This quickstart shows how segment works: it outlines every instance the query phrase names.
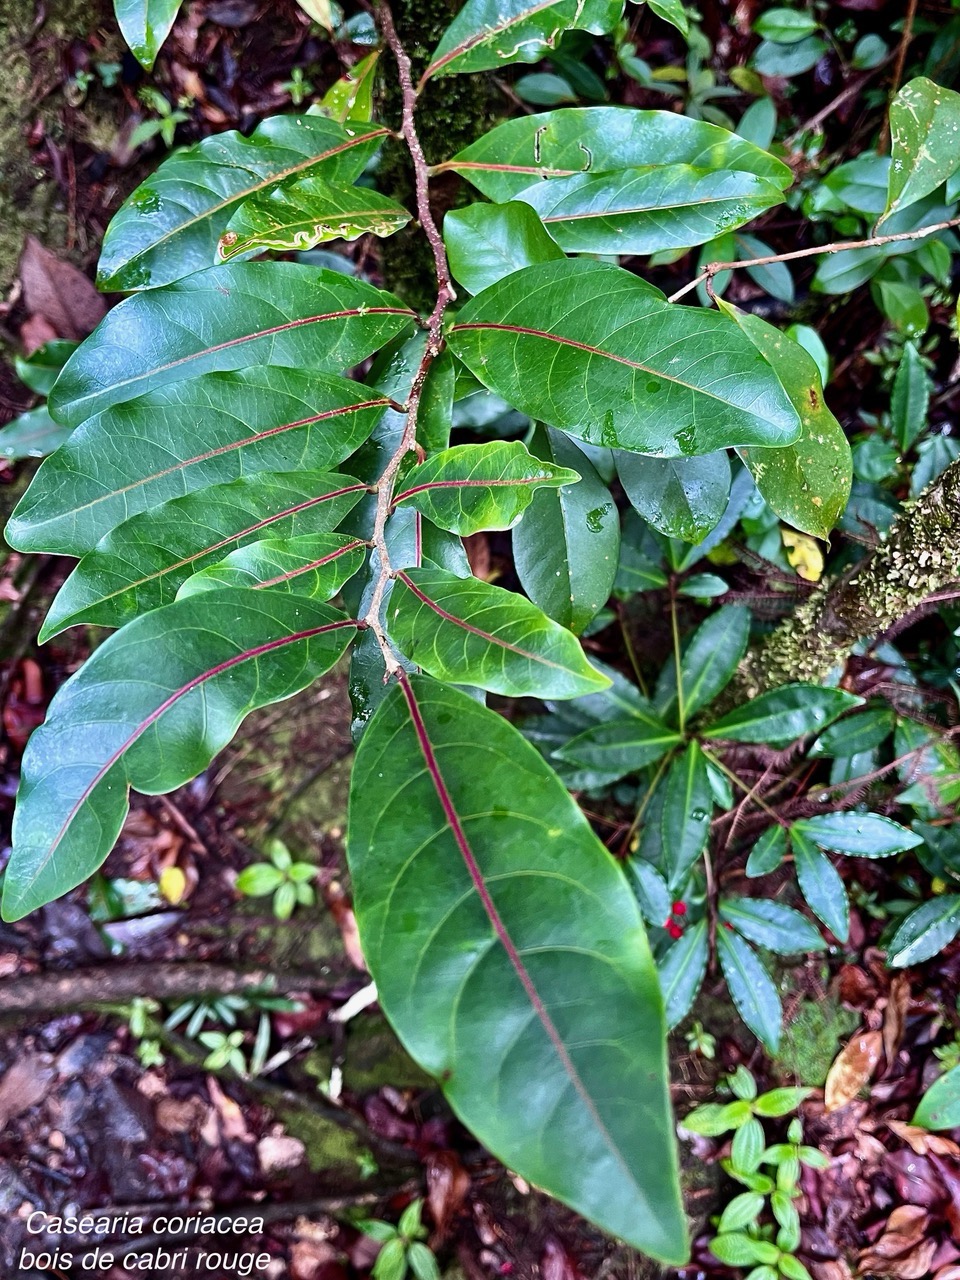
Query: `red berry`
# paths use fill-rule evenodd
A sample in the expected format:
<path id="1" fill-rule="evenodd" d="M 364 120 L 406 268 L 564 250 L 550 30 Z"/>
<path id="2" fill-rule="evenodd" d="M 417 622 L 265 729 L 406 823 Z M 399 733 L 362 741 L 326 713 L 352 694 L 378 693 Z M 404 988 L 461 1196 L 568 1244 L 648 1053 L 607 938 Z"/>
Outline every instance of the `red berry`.
<path id="1" fill-rule="evenodd" d="M 677 901 L 673 903 L 672 909 L 672 913 L 677 916 L 682 916 L 686 914 L 687 910 L 686 904 L 682 901 Z"/>
<path id="2" fill-rule="evenodd" d="M 676 940 L 682 936 L 683 932 L 682 928 L 672 920 L 669 920 L 665 926 L 666 930 L 671 937 Z"/>

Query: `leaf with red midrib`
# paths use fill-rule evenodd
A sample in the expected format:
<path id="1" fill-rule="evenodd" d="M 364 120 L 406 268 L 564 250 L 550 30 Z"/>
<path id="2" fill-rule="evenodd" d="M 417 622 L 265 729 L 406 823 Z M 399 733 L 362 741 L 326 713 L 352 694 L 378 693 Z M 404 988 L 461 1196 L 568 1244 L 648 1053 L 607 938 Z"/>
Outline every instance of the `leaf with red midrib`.
<path id="1" fill-rule="evenodd" d="M 153 611 L 110 637 L 55 696 L 44 724 L 34 733 L 25 752 L 13 834 L 13 849 L 4 879 L 3 919 L 17 919 L 81 883 L 99 867 L 112 847 L 126 814 L 130 786 L 151 795 L 169 791 L 198 775 L 233 735 L 250 710 L 290 697 L 333 666 L 356 631 L 354 625 L 333 609 L 301 597 L 241 588 L 226 588 Z"/>
<path id="2" fill-rule="evenodd" d="M 685 1227 L 674 1189 L 675 1161 L 663 1045 L 663 1012 L 659 987 L 635 900 L 620 871 L 548 765 L 511 725 L 466 695 L 423 677 L 411 677 L 388 694 L 360 742 L 352 783 L 348 849 L 361 940 L 384 1009 L 410 1053 L 441 1082 L 452 1107 L 485 1144 L 511 1168 L 638 1248 L 675 1263 L 686 1258 Z"/>

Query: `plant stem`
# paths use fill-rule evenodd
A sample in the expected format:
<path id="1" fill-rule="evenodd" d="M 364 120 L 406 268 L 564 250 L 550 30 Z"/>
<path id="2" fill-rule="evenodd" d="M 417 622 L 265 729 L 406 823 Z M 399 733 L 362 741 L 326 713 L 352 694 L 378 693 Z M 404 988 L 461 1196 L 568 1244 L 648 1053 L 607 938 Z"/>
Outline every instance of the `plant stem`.
<path id="1" fill-rule="evenodd" d="M 879 247 L 889 243 L 922 239 L 928 236 L 960 225 L 960 216 L 911 231 L 875 236 L 855 241 L 838 242 L 738 261 L 715 262 L 708 264 L 700 274 L 667 299 L 671 302 L 676 302 L 701 284 L 709 281 L 722 272 L 789 261 L 819 255 L 829 255 L 848 250 Z"/>
<path id="2" fill-rule="evenodd" d="M 456 297 L 441 236 L 430 207 L 428 167 L 416 128 L 415 116 L 417 96 L 412 80 L 410 59 L 399 40 L 389 7 L 384 3 L 377 3 L 376 12 L 384 37 L 396 61 L 402 95 L 402 118 L 401 135 L 407 145 L 414 171 L 418 221 L 432 250 L 438 289 L 435 305 L 426 323 L 427 339 L 423 355 L 413 380 L 405 408 L 406 422 L 399 444 L 376 483 L 377 499 L 372 544 L 377 560 L 376 577 L 369 607 L 362 620 L 375 636 L 383 655 L 387 678 L 398 675 L 403 669 L 385 633 L 380 616 L 387 584 L 394 575 L 385 534 L 397 475 L 407 454 L 417 450 L 416 432 L 420 402 L 430 368 L 444 348 L 443 321 L 446 308 Z"/>

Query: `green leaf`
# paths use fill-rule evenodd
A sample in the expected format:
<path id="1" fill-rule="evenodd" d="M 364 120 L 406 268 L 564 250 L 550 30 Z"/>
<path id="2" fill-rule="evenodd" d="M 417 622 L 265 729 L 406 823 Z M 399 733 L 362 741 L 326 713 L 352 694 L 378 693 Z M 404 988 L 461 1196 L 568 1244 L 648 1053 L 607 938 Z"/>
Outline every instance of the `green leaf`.
<path id="1" fill-rule="evenodd" d="M 748 877 L 755 878 L 768 874 L 780 866 L 787 851 L 787 834 L 785 829 L 777 824 L 767 829 L 759 838 L 750 853 L 745 870 Z"/>
<path id="2" fill-rule="evenodd" d="M 316 108 L 311 109 L 310 114 L 319 113 L 344 125 L 349 121 L 368 122 L 373 119 L 373 96 L 380 50 L 375 51 L 360 60 L 329 88 Z"/>
<path id="3" fill-rule="evenodd" d="M 863 699 L 837 689 L 797 683 L 781 686 L 735 709 L 704 730 L 705 735 L 712 738 L 784 746 L 807 734 L 817 731 L 846 711 L 863 704 Z"/>
<path id="4" fill-rule="evenodd" d="M 565 257 L 563 251 L 548 233 L 528 204 L 512 201 L 501 205 L 474 204 L 447 212 L 443 222 L 443 235 L 452 274 L 465 289 L 475 294 L 522 268 Z"/>
<path id="5" fill-rule="evenodd" d="M 666 535 L 697 544 L 717 525 L 726 508 L 730 486 L 730 467 L 726 453 L 721 451 L 695 458 L 657 458 L 615 450 L 617 472 L 631 505 L 655 528 Z"/>
<path id="6" fill-rule="evenodd" d="M 816 757 L 846 758 L 880 745 L 893 731 L 896 721 L 893 711 L 887 706 L 874 706 L 854 715 L 843 719 L 828 728 L 813 745 L 809 755 Z"/>
<path id="7" fill-rule="evenodd" d="M 709 1103 L 701 1105 L 682 1119 L 680 1123 L 682 1128 L 690 1132 L 709 1137 L 719 1136 L 731 1130 L 737 1130 L 751 1119 L 751 1107 L 749 1101 L 739 1099 L 728 1104 Z"/>
<path id="8" fill-rule="evenodd" d="M 714 312 L 669 304 L 660 292 L 627 271 L 595 261 L 569 260 L 526 268 L 488 288 L 464 306 L 448 336 L 453 351 L 482 383 L 520 410 L 594 444 L 673 456 L 706 453 L 734 444 L 786 445 L 799 435 L 799 420 L 768 364 L 732 322 Z M 530 370 L 542 370 L 544 376 L 530 377 Z"/>
<path id="9" fill-rule="evenodd" d="M 0 430 L 0 457 L 10 462 L 33 457 L 44 457 L 52 453 L 68 441 L 72 433 L 72 428 L 63 426 L 51 417 L 45 405 L 39 405 L 15 418 Z"/>
<path id="10" fill-rule="evenodd" d="M 408 1253 L 408 1260 L 410 1268 L 416 1280 L 440 1280 L 441 1274 L 436 1258 L 430 1249 L 422 1242 L 416 1241 L 409 1246 Z"/>
<path id="11" fill-rule="evenodd" d="M 663 858 L 668 886 L 675 891 L 681 888 L 706 846 L 709 835 L 713 801 L 705 756 L 695 740 L 672 762 L 666 778 L 661 824 Z"/>
<path id="12" fill-rule="evenodd" d="M 291 538 L 262 540 L 238 548 L 222 560 L 187 578 L 178 590 L 177 599 L 226 586 L 244 586 L 279 590 L 327 601 L 337 594 L 345 582 L 360 570 L 364 561 L 366 545 L 361 539 L 330 533 L 324 534 L 308 534 Z"/>
<path id="13" fill-rule="evenodd" d="M 812 1280 L 810 1273 L 803 1263 L 796 1256 L 786 1253 L 781 1253 L 777 1261 L 781 1274 L 789 1280 Z"/>
<path id="14" fill-rule="evenodd" d="M 334 473 L 262 473 L 181 498 L 139 514 L 117 527 L 82 558 L 52 603 L 41 632 L 41 642 L 80 622 L 118 627 L 138 614 L 172 601 L 181 583 L 193 573 L 217 562 L 242 542 L 254 542 L 267 531 L 279 537 L 328 531 L 343 519 L 367 488 L 353 478 Z"/>
<path id="15" fill-rule="evenodd" d="M 620 522 L 615 502 L 587 455 L 564 434 L 551 428 L 537 427 L 530 444 L 531 451 L 546 464 L 563 466 L 581 475 L 577 485 L 539 489 L 526 516 L 512 534 L 514 565 L 522 586 L 531 599 L 553 619 L 580 635 L 609 599 L 617 574 L 620 551 Z"/>
<path id="16" fill-rule="evenodd" d="M 784 904 L 768 899 L 733 898 L 720 902 L 720 916 L 746 938 L 758 945 L 782 955 L 792 955 L 802 952 L 824 950 L 825 943 L 816 929 L 797 911 Z M 771 829 L 783 832 L 780 827 Z"/>
<path id="17" fill-rule="evenodd" d="M 355 451 L 369 435 L 390 402 L 383 396 L 343 378 L 290 369 L 255 366 L 238 372 L 215 374 L 166 387 L 97 415 L 76 429 L 68 443 L 43 465 L 14 512 L 5 532 L 9 542 L 20 550 L 42 550 L 80 556 L 126 519 L 184 495 L 264 471 L 329 470 Z"/>
<path id="18" fill-rule="evenodd" d="M 667 1028 L 671 1030 L 680 1023 L 690 1010 L 698 992 L 705 972 L 708 958 L 707 924 L 704 919 L 686 930 L 668 951 L 659 964 L 659 973 L 666 1013 Z"/>
<path id="19" fill-rule="evenodd" d="M 769 363 L 801 419 L 802 429 L 801 439 L 783 448 L 741 449 L 739 454 L 753 475 L 761 494 L 775 513 L 792 526 L 814 536 L 826 538 L 847 506 L 852 480 L 852 455 L 845 433 L 825 403 L 820 372 L 814 359 L 796 342 L 767 322 L 718 299 L 718 306 L 737 323 Z"/>
<path id="20" fill-rule="evenodd" d="M 181 5 L 181 0 L 114 0 L 114 8 L 118 24 L 125 41 L 139 63 L 148 71 L 152 70 L 158 52 L 169 34 Z"/>
<path id="21" fill-rule="evenodd" d="M 482 530 L 506 530 L 517 524 L 540 486 L 556 487 L 575 484 L 581 479 L 575 470 L 543 461 L 533 456 L 520 441 L 496 441 L 483 444 L 454 446 L 437 454 L 405 473 L 393 505 L 410 504 L 437 525 L 461 536 L 467 536 Z"/>
<path id="22" fill-rule="evenodd" d="M 739 1015 L 747 1026 L 763 1043 L 769 1053 L 775 1054 L 779 1043 L 782 1017 L 782 1008 L 774 983 L 751 947 L 736 933 L 723 927 L 717 930 L 717 952 L 727 985 Z"/>
<path id="23" fill-rule="evenodd" d="M 684 711 L 687 718 L 708 705 L 726 686 L 746 651 L 750 627 L 750 612 L 742 606 L 726 606 L 710 615 L 694 634 L 682 652 L 681 675 Z M 677 717 L 677 680 L 676 663 L 671 659 L 665 663 L 658 681 L 654 702 L 657 710 L 668 721 Z"/>
<path id="24" fill-rule="evenodd" d="M 359 280 L 300 264 L 261 262 L 216 267 L 160 289 L 132 296 L 114 308 L 68 361 L 50 396 L 50 411 L 62 422 L 72 426 L 103 410 L 172 383 L 210 372 L 238 369 L 267 359 L 271 365 L 327 372 L 340 371 L 365 358 L 407 327 L 413 314 L 394 297 Z"/>
<path id="25" fill-rule="evenodd" d="M 920 1126 L 928 1130 L 952 1129 L 960 1125 L 960 1067 L 954 1067 L 934 1081 L 923 1097 L 914 1114 L 911 1124 Z"/>
<path id="26" fill-rule="evenodd" d="M 911 342 L 906 342 L 894 382 L 891 400 L 891 423 L 894 435 L 902 450 L 909 449 L 926 429 L 930 392 L 930 381 L 916 346 Z"/>
<path id="27" fill-rule="evenodd" d="M 406 1246 L 403 1240 L 396 1236 L 385 1242 L 378 1254 L 371 1273 L 376 1280 L 404 1280 L 407 1269 Z"/>
<path id="28" fill-rule="evenodd" d="M 352 241 L 367 233 L 386 238 L 404 227 L 411 219 L 409 212 L 394 200 L 367 187 L 337 185 L 317 176 L 307 176 L 296 181 L 284 183 L 247 198 L 234 212 L 218 242 L 217 255 L 220 260 L 227 261 L 241 254 L 270 250 L 282 252 L 305 251 L 332 240 Z"/>
<path id="29" fill-rule="evenodd" d="M 748 1191 L 738 1195 L 726 1205 L 718 1224 L 718 1232 L 723 1233 L 736 1232 L 754 1223 L 758 1218 L 765 1205 L 765 1198 L 760 1194 Z"/>
<path id="30" fill-rule="evenodd" d="M 674 26 L 686 37 L 689 32 L 689 20 L 681 0 L 647 0 L 647 7 L 660 18 Z"/>
<path id="31" fill-rule="evenodd" d="M 258 897 L 267 895 L 272 893 L 284 883 L 285 879 L 283 872 L 270 863 L 256 863 L 243 869 L 237 877 L 236 886 L 239 892 L 246 896 Z"/>
<path id="32" fill-rule="evenodd" d="M 730 1159 L 737 1172 L 748 1173 L 755 1173 L 759 1167 L 765 1144 L 764 1130 L 758 1120 L 751 1118 L 736 1131 L 731 1148 Z"/>
<path id="33" fill-rule="evenodd" d="M 881 224 L 895 212 L 927 196 L 960 169 L 960 151 L 957 146 L 957 137 L 960 130 L 960 94 L 940 86 L 922 75 L 912 80 L 900 90 L 890 104 L 889 115 L 892 142 L 886 207 L 881 218 Z"/>
<path id="34" fill-rule="evenodd" d="M 418 568 L 398 573 L 390 600 L 389 633 L 403 654 L 436 678 L 471 685 L 509 696 L 531 696 L 567 699 L 608 687 L 610 680 L 590 666 L 576 638 L 519 595 L 475 578 L 464 579 L 439 568 Z"/>
<path id="35" fill-rule="evenodd" d="M 584 768 L 595 769 L 608 775 L 611 780 L 636 772 L 659 759 L 683 740 L 679 733 L 663 724 L 657 717 L 646 712 L 638 712 L 629 719 L 611 721 L 593 726 L 570 740 L 553 754 L 560 760 Z"/>
<path id="36" fill-rule="evenodd" d="M 336 183 L 350 183 L 359 176 L 389 131 L 381 127 L 343 127 L 323 117 L 310 115 L 279 115 L 264 120 L 248 138 L 235 131 L 221 132 L 174 153 L 126 200 L 107 228 L 98 268 L 97 283 L 104 291 L 127 291 L 164 285 L 216 264 L 217 243 L 235 210 L 244 200 L 280 182 L 315 173 Z"/>
<path id="37" fill-rule="evenodd" d="M 596 35 L 612 31 L 622 14 L 622 0 L 467 0 L 442 37 L 423 76 L 423 81 L 433 76 L 490 70 L 515 62 L 534 63 L 554 48 L 564 31 L 576 29 L 588 31 Z"/>
<path id="38" fill-rule="evenodd" d="M 729 171 L 680 165 L 658 165 L 601 173 L 586 172 L 535 183 L 515 196 L 534 209 L 552 238 L 568 253 L 613 253 L 646 255 L 666 250 L 681 249 L 710 241 L 720 233 L 748 222 L 765 210 L 783 202 L 784 196 L 777 183 L 742 170 Z"/>
<path id="39" fill-rule="evenodd" d="M 671 916 L 672 899 L 665 881 L 659 872 L 651 863 L 640 857 L 629 858 L 627 865 L 644 918 L 651 925 L 662 928 L 664 924 Z"/>
<path id="40" fill-rule="evenodd" d="M 231 739 L 242 719 L 252 710 L 291 696 L 334 665 L 356 630 L 330 607 L 293 596 L 226 588 L 197 600 L 183 600 L 139 619 L 106 640 L 55 695 L 44 723 L 32 736 L 25 751 L 13 831 L 13 849 L 4 880 L 3 919 L 18 919 L 81 883 L 101 865 L 117 837 L 128 808 L 128 787 L 153 795 L 169 791 L 198 775 Z"/>
<path id="41" fill-rule="evenodd" d="M 794 826 L 791 830 L 791 841 L 794 851 L 794 861 L 800 890 L 812 910 L 841 943 L 846 942 L 849 934 L 849 908 L 847 894 L 841 878 L 830 860 Z"/>
<path id="42" fill-rule="evenodd" d="M 753 24 L 753 31 L 763 39 L 782 44 L 790 44 L 798 42 L 815 33 L 819 28 L 819 23 L 811 14 L 798 10 L 783 8 L 772 8 L 761 14 Z"/>
<path id="43" fill-rule="evenodd" d="M 793 824 L 792 832 L 799 832 L 825 849 L 844 854 L 872 858 L 884 857 L 914 848 L 923 843 L 923 837 L 892 820 L 872 813 L 838 812 L 803 819 Z"/>
<path id="44" fill-rule="evenodd" d="M 772 1118 L 778 1118 L 796 1111 L 800 1104 L 804 1100 L 811 1094 L 812 1090 L 804 1087 L 781 1087 L 769 1091 L 761 1095 L 757 1100 L 754 1106 L 754 1113 L 760 1116 Z"/>
<path id="45" fill-rule="evenodd" d="M 80 343 L 71 340 L 55 339 L 49 341 L 26 357 L 16 356 L 13 360 L 17 375 L 26 386 L 38 395 L 48 396 L 65 362 Z"/>
<path id="46" fill-rule="evenodd" d="M 780 160 L 722 128 L 669 111 L 641 111 L 627 107 L 560 108 L 549 112 L 515 118 L 493 128 L 441 167 L 457 170 L 490 199 L 498 203 L 511 200 L 541 178 L 557 179 L 585 173 L 596 174 L 653 166 L 682 164 L 705 169 L 746 171 L 771 181 L 784 190 L 794 182 L 792 172 Z"/>
<path id="47" fill-rule="evenodd" d="M 951 942 L 960 930 L 960 895 L 947 894 L 938 896 L 924 903 L 908 914 L 898 927 L 888 946 L 888 963 L 894 967 L 903 967 L 924 962 L 937 954 Z"/>
<path id="48" fill-rule="evenodd" d="M 779 1251 L 773 1244 L 753 1238 L 741 1233 L 724 1233 L 713 1238 L 710 1242 L 710 1252 L 721 1262 L 731 1266 L 743 1267 L 758 1263 L 776 1263 L 780 1256 Z"/>
<path id="49" fill-rule="evenodd" d="M 352 777 L 348 853 L 360 936 L 382 1007 L 411 1055 L 439 1080 L 455 1112 L 489 1149 L 511 1168 L 634 1247 L 676 1264 L 688 1257 L 667 1084 L 661 998 L 637 904 L 619 868 L 599 843 L 579 809 L 533 747 L 508 723 L 460 692 L 416 677 L 389 692 L 360 743 Z"/>

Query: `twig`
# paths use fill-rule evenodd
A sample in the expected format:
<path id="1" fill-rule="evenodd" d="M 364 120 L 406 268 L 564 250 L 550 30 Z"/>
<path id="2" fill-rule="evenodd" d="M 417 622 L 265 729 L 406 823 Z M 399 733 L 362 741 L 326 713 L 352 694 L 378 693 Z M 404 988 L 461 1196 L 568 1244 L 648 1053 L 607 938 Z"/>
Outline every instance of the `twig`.
<path id="1" fill-rule="evenodd" d="M 698 276 L 669 297 L 668 301 L 675 302 L 705 282 L 709 281 L 721 272 L 766 265 L 821 255 L 828 255 L 849 250 L 878 247 L 889 243 L 922 239 L 928 236 L 960 225 L 960 216 L 911 231 L 874 236 L 856 241 L 838 242 L 738 261 L 715 262 L 708 264 Z"/>
<path id="2" fill-rule="evenodd" d="M 417 450 L 416 432 L 420 402 L 430 368 L 444 348 L 443 319 L 447 306 L 456 298 L 441 235 L 432 214 L 429 195 L 429 170 L 416 129 L 415 116 L 417 94 L 413 84 L 410 59 L 399 40 L 389 7 L 380 0 L 375 10 L 385 39 L 396 61 L 402 94 L 402 120 L 401 133 L 413 163 L 418 220 L 433 253 L 438 289 L 436 303 L 426 323 L 427 337 L 425 349 L 412 383 L 405 410 L 406 422 L 399 444 L 376 483 L 376 512 L 371 542 L 377 559 L 376 576 L 368 610 L 361 621 L 375 636 L 383 655 L 387 679 L 400 673 L 403 669 L 389 642 L 380 619 L 380 613 L 386 588 L 394 573 L 384 532 L 391 509 L 396 477 L 407 454 Z"/>
<path id="3" fill-rule="evenodd" d="M 812 116 L 796 127 L 784 141 L 788 145 L 804 134 L 815 130 L 850 98 L 857 96 L 867 81 L 877 74 L 889 61 L 889 57 L 875 67 L 868 70 L 845 86 L 834 98 Z"/>
<path id="4" fill-rule="evenodd" d="M 913 37 L 914 22 L 918 6 L 918 0 L 909 0 L 896 57 L 896 61 L 892 78 L 890 93 L 892 98 L 898 92 L 902 78 L 909 46 Z M 879 142 L 879 151 L 884 151 L 889 140 L 890 126 L 888 113 L 884 119 Z"/>

